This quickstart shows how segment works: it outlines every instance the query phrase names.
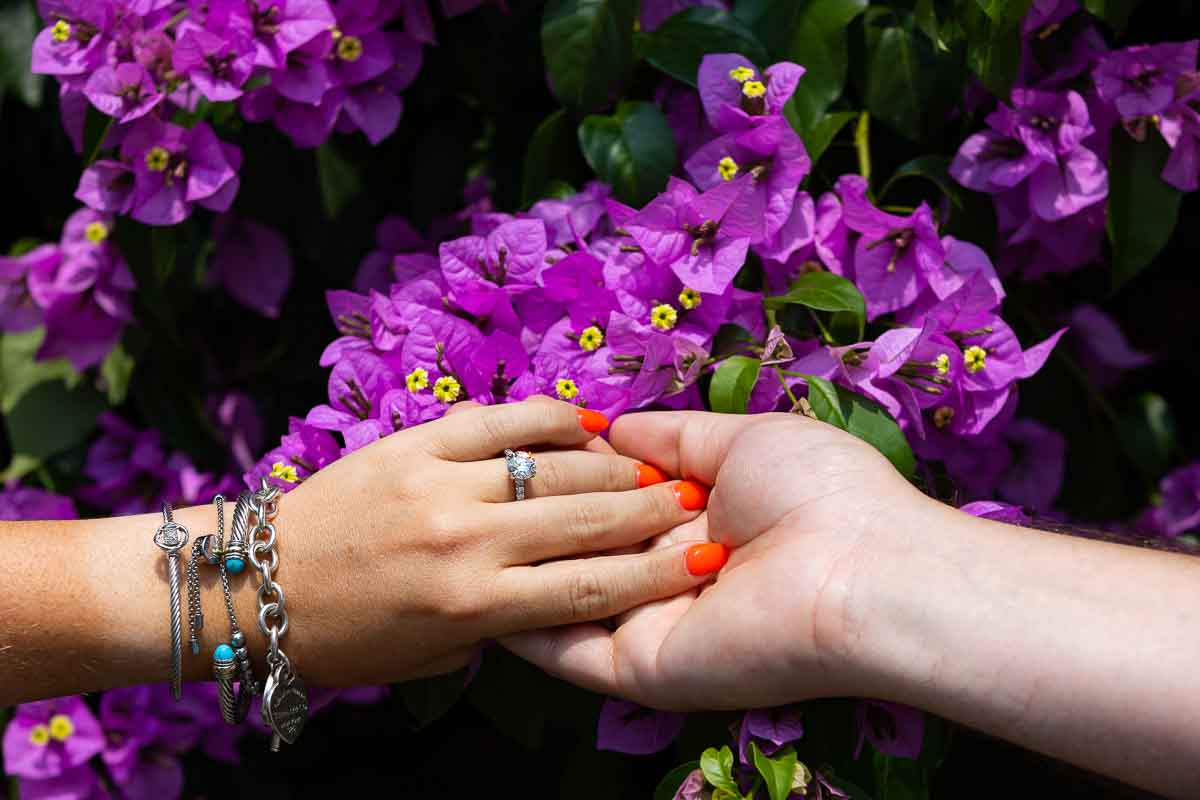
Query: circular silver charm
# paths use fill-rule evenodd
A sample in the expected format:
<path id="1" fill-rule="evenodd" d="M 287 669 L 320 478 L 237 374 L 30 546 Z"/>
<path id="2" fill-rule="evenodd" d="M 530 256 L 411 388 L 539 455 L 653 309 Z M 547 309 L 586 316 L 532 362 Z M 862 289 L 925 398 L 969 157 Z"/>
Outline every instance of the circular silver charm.
<path id="1" fill-rule="evenodd" d="M 510 477 L 514 483 L 516 500 L 525 500 L 525 482 L 536 476 L 536 463 L 531 453 L 524 451 L 514 451 L 506 448 L 505 453 L 506 467 Z"/>
<path id="2" fill-rule="evenodd" d="M 177 553 L 187 545 L 189 537 L 188 529 L 175 521 L 165 521 L 156 531 L 154 537 L 154 543 L 168 554 Z"/>

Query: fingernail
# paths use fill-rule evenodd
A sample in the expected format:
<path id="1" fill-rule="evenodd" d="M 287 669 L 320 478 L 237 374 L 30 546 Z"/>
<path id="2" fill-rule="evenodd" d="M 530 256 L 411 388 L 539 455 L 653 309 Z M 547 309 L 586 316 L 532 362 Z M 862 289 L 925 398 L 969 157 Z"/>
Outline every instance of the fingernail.
<path id="1" fill-rule="evenodd" d="M 580 423 L 583 428 L 590 433 L 599 433 L 608 427 L 609 423 L 606 417 L 598 412 L 587 409 L 577 409 L 577 415 Z"/>
<path id="2" fill-rule="evenodd" d="M 638 488 L 643 488 L 665 482 L 669 479 L 667 475 L 659 469 L 651 465 L 645 464 L 638 464 L 637 467 Z"/>
<path id="3" fill-rule="evenodd" d="M 691 511 L 704 509 L 707 505 L 709 490 L 699 483 L 684 480 L 676 484 L 674 488 L 674 492 L 681 507 L 686 510 Z"/>
<path id="4" fill-rule="evenodd" d="M 686 551 L 685 561 L 688 572 L 694 576 L 708 575 L 717 571 L 723 567 L 728 558 L 728 549 L 722 543 L 707 543 L 693 546 Z"/>

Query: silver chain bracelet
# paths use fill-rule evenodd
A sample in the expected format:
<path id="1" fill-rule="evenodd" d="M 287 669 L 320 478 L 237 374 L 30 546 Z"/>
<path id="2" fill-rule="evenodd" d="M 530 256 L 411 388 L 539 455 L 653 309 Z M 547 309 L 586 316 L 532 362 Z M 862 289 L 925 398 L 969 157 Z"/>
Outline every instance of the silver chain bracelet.
<path id="1" fill-rule="evenodd" d="M 273 574 L 278 566 L 278 553 L 275 548 L 277 533 L 273 521 L 278 509 L 279 490 L 268 483 L 264 476 L 260 489 L 253 494 L 251 502 L 254 519 L 254 525 L 247 540 L 249 546 L 247 555 L 252 565 L 259 571 L 261 582 L 257 592 L 258 624 L 261 631 L 270 640 L 266 658 L 268 671 L 262 692 L 262 720 L 272 730 L 271 751 L 278 751 L 282 741 L 293 745 L 306 722 L 309 706 L 305 685 L 280 645 L 280 641 L 287 632 L 289 625 L 285 596 L 282 586 L 273 580 Z"/>

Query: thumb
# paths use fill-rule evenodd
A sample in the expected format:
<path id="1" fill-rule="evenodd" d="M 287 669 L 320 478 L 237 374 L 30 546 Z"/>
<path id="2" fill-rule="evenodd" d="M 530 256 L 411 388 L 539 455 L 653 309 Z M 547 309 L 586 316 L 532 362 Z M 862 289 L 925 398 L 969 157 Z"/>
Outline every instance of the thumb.
<path id="1" fill-rule="evenodd" d="M 670 412 L 645 412 L 622 415 L 611 426 L 610 442 L 619 453 L 655 465 L 672 475 L 701 481 L 711 486 L 715 483 L 720 468 L 737 437 L 775 415 L 763 414 L 753 416 L 694 411 L 674 411 Z"/>

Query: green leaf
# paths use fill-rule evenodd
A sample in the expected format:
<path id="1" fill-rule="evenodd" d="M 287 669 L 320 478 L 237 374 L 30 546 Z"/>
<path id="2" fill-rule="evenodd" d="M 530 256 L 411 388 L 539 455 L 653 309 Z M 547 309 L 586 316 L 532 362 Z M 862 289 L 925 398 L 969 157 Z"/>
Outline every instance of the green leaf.
<path id="1" fill-rule="evenodd" d="M 947 76 L 956 74 L 952 64 L 938 58 L 931 41 L 917 29 L 911 13 L 873 6 L 866 13 L 864 20 L 866 55 L 864 79 L 864 96 L 866 108 L 870 113 L 902 135 L 914 141 L 920 140 L 927 124 L 941 124 L 947 102 L 945 81 Z"/>
<path id="2" fill-rule="evenodd" d="M 873 758 L 876 776 L 876 793 L 883 800 L 929 800 L 931 782 L 929 772 L 923 765 L 915 760 L 890 757 L 875 750 Z"/>
<path id="3" fill-rule="evenodd" d="M 700 760 L 700 768 L 709 784 L 716 788 L 734 792 L 740 794 L 737 784 L 732 776 L 733 756 L 731 749 L 727 746 L 723 746 L 719 751 L 714 748 L 709 748 L 704 751 Z"/>
<path id="4" fill-rule="evenodd" d="M 44 361 L 35 360 L 36 353 L 44 338 L 45 331 L 42 327 L 25 332 L 0 335 L 0 413 L 10 414 L 20 398 L 32 387 L 43 382 L 56 379 L 65 381 L 72 386 L 78 383 L 80 377 L 68 360 L 60 358 Z"/>
<path id="5" fill-rule="evenodd" d="M 991 93 L 1007 99 L 1012 85 L 1018 76 L 1023 53 L 1023 40 L 1021 25 L 1032 0 L 980 0 L 975 4 L 968 3 L 961 16 L 967 40 L 967 65 Z"/>
<path id="6" fill-rule="evenodd" d="M 135 367 L 135 359 L 118 343 L 105 358 L 100 367 L 100 374 L 103 386 L 109 405 L 116 406 L 124 402 L 128 392 L 129 383 Z"/>
<path id="7" fill-rule="evenodd" d="M 26 456 L 40 463 L 53 456 L 83 442 L 94 427 L 97 415 L 106 407 L 103 397 L 89 387 L 80 386 L 71 391 L 62 380 L 42 381 L 22 395 L 5 419 L 14 456 Z"/>
<path id="8" fill-rule="evenodd" d="M 691 773 L 700 767 L 700 761 L 694 760 L 677 767 L 670 771 L 660 782 L 654 792 L 653 800 L 673 800 L 683 783 Z"/>
<path id="9" fill-rule="evenodd" d="M 779 309 L 787 305 L 800 305 L 816 310 L 831 312 L 845 312 L 851 314 L 856 321 L 859 340 L 865 328 L 866 314 L 865 301 L 861 293 L 853 283 L 839 276 L 829 272 L 810 272 L 802 275 L 793 282 L 786 294 L 766 298 L 765 305 L 767 309 Z"/>
<path id="10" fill-rule="evenodd" d="M 347 204 L 363 190 L 363 179 L 356 166 L 341 156 L 330 140 L 318 147 L 317 154 L 318 176 L 323 206 L 326 216 L 330 220 L 336 220 Z"/>
<path id="11" fill-rule="evenodd" d="M 787 748 L 778 755 L 770 758 L 763 754 L 756 743 L 751 741 L 751 751 L 754 764 L 757 770 L 762 777 L 766 786 L 770 800 L 787 800 L 791 792 L 796 770 L 797 758 L 796 751 L 792 747 Z"/>
<path id="12" fill-rule="evenodd" d="M 823 114 L 817 122 L 807 131 L 801 131 L 800 122 L 792 111 L 793 107 L 790 102 L 784 107 L 784 114 L 793 127 L 802 138 L 812 163 L 816 164 L 840 131 L 850 122 L 858 118 L 859 114 L 853 111 L 835 112 Z"/>
<path id="13" fill-rule="evenodd" d="M 803 376 L 809 388 L 808 399 L 818 419 L 845 430 L 875 447 L 907 478 L 914 479 L 916 472 L 915 457 L 906 438 L 896 422 L 883 407 L 874 401 L 817 376 Z"/>
<path id="14" fill-rule="evenodd" d="M 459 670 L 455 672 L 423 679 L 393 684 L 392 689 L 401 699 L 406 709 L 412 716 L 417 728 L 423 728 L 441 718 L 451 710 L 465 692 L 467 671 Z"/>
<path id="15" fill-rule="evenodd" d="M 768 54 L 753 32 L 734 15 L 720 9 L 707 7 L 691 7 L 673 15 L 647 37 L 644 55 L 647 61 L 664 73 L 692 86 L 697 86 L 698 69 L 704 55 L 714 53 L 739 53 L 761 68 L 768 63 Z"/>
<path id="16" fill-rule="evenodd" d="M 1170 468 L 1177 441 L 1177 425 L 1167 401 L 1160 395 L 1152 393 L 1143 393 L 1135 398 L 1130 407 L 1124 411 L 1118 431 L 1125 450 L 1147 483 L 1154 483 Z"/>
<path id="17" fill-rule="evenodd" d="M 1150 134 L 1144 142 L 1138 142 L 1128 135 L 1120 125 L 1112 133 L 1109 173 L 1108 236 L 1113 248 L 1113 287 L 1119 288 L 1151 264 L 1168 242 L 1176 226 L 1182 194 L 1161 179 L 1160 175 L 1169 154 L 1168 148 L 1161 136 Z"/>
<path id="18" fill-rule="evenodd" d="M 10 90 L 29 107 L 36 108 L 41 106 L 43 83 L 46 76 L 33 74 L 30 69 L 30 56 L 33 42 L 39 27 L 33 3 L 22 0 L 16 0 L 0 6 L 0 100 Z"/>
<path id="19" fill-rule="evenodd" d="M 802 138 L 820 122 L 830 105 L 843 94 L 849 61 L 847 28 L 868 6 L 867 0 L 811 0 L 807 3 L 800 3 L 795 0 L 777 0 L 777 4 L 796 9 L 794 21 L 789 29 L 791 33 L 782 57 L 804 66 L 806 71 L 788 105 L 792 107 L 791 115 L 798 123 Z M 778 22 L 767 21 L 778 29 Z"/>
<path id="20" fill-rule="evenodd" d="M 1090 13 L 1102 19 L 1117 33 L 1123 32 L 1134 9 L 1139 4 L 1140 0 L 1083 0 L 1083 6 Z"/>
<path id="21" fill-rule="evenodd" d="M 712 411 L 722 413 L 746 413 L 748 401 L 759 375 L 761 363 L 758 359 L 737 355 L 727 358 L 718 366 L 713 375 L 709 389 L 709 403 Z"/>
<path id="22" fill-rule="evenodd" d="M 554 184 L 569 174 L 572 159 L 578 159 L 576 138 L 573 134 L 573 123 L 563 109 L 558 109 L 545 119 L 537 128 L 527 147 L 524 160 L 522 180 L 522 206 L 527 208 L 539 200 L 547 196 Z"/>
<path id="23" fill-rule="evenodd" d="M 611 184 L 617 199 L 639 207 L 664 188 L 668 177 L 674 169 L 676 158 L 674 136 L 663 113 L 653 104 L 640 101 L 622 101 L 612 116 L 594 115 L 586 117 L 578 127 L 578 139 L 585 158 L 600 179 Z"/>
<path id="24" fill-rule="evenodd" d="M 854 136 L 854 142 L 859 168 L 859 174 L 869 183 L 872 171 L 870 145 L 870 114 L 864 111 L 859 116 Z"/>
<path id="25" fill-rule="evenodd" d="M 552 0 L 546 4 L 541 29 L 541 38 L 544 58 L 553 92 L 562 104 L 576 111 L 591 111 L 609 105 L 631 73 L 633 65 L 633 32 L 638 0 Z"/>

